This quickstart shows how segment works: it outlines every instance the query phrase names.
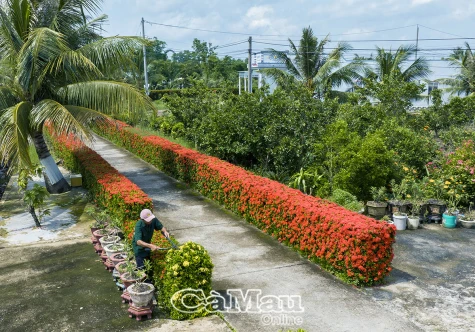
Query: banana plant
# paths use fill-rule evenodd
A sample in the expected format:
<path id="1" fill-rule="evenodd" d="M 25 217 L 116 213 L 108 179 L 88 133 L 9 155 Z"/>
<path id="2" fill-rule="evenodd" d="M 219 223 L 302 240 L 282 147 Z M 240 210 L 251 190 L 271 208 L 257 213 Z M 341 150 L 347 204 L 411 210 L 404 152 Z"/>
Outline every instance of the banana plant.
<path id="1" fill-rule="evenodd" d="M 297 189 L 308 195 L 314 195 L 318 187 L 319 182 L 322 178 L 324 174 L 319 174 L 317 168 L 306 170 L 301 167 L 300 171 L 292 176 L 289 185 L 292 188 Z"/>

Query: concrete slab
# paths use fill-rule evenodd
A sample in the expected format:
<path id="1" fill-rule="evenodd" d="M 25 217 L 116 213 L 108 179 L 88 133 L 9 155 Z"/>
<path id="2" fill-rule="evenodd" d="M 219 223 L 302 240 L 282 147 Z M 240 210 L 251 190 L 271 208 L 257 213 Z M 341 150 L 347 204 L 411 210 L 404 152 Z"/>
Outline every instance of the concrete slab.
<path id="1" fill-rule="evenodd" d="M 8 190 L 4 198 L 0 203 L 0 215 L 2 219 L 0 226 L 0 232 L 6 236 L 0 237 L 0 242 L 4 242 L 15 245 L 33 243 L 40 241 L 49 241 L 59 239 L 65 239 L 82 237 L 82 230 L 77 224 L 87 202 L 87 191 L 81 187 L 74 188 L 69 192 L 62 194 L 49 196 L 45 201 L 45 208 L 50 209 L 50 214 L 45 216 L 41 221 L 42 228 L 35 227 L 35 223 L 30 213 L 26 211 L 26 207 L 22 200 L 22 194 L 18 193 L 17 180 L 17 176 L 12 176 Z M 35 176 L 29 183 L 27 189 L 31 189 L 36 184 L 44 185 L 44 179 Z M 67 179 L 69 174 L 64 174 Z"/>
<path id="2" fill-rule="evenodd" d="M 181 243 L 192 240 L 201 244 L 208 250 L 215 265 L 213 276 L 213 288 L 223 294 L 232 289 L 249 290 L 260 290 L 262 295 L 277 296 L 299 296 L 305 312 L 260 314 L 223 312 L 224 316 L 231 325 L 239 331 L 273 331 L 302 328 L 308 331 L 414 331 L 421 330 L 407 317 L 384 307 L 362 291 L 345 284 L 301 257 L 289 248 L 283 246 L 279 242 L 207 199 L 192 191 L 184 185 L 169 177 L 137 157 L 101 138 L 97 137 L 92 147 L 118 170 L 140 186 L 154 200 L 155 214 Z M 250 305 L 256 307 L 261 298 L 255 297 L 250 299 Z"/>
<path id="3" fill-rule="evenodd" d="M 65 194 L 50 196 L 48 204 L 52 209 L 52 215 L 45 218 L 42 229 L 35 228 L 31 216 L 23 212 L 24 208 L 21 204 L 21 198 L 16 189 L 13 178 L 0 204 L 0 277 L 2 288 L 0 295 L 0 331 L 16 332 L 33 331 L 178 331 L 219 332 L 231 331 L 226 322 L 216 315 L 185 322 L 170 320 L 156 307 L 152 320 L 140 322 L 128 317 L 127 304 L 121 304 L 120 293 L 112 279 L 111 274 L 105 270 L 90 241 L 90 232 L 89 225 L 92 221 L 84 211 L 87 204 L 86 191 L 81 188 L 76 188 Z M 41 183 L 43 179 L 35 179 L 34 183 Z"/>
<path id="4" fill-rule="evenodd" d="M 475 230 L 461 228 L 447 229 L 435 224 L 425 224 L 422 229 L 411 231 L 398 231 L 396 238 L 394 265 L 395 269 L 388 280 L 388 285 L 363 290 L 386 308 L 410 318 L 416 325 L 428 331 L 475 331 L 475 265 Z"/>

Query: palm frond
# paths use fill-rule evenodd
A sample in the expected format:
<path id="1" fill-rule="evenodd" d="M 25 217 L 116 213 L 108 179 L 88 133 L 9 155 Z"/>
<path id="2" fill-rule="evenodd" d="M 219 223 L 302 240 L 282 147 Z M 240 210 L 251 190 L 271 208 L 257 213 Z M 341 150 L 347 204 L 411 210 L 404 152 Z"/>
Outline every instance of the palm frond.
<path id="1" fill-rule="evenodd" d="M 86 23 L 79 26 L 69 33 L 67 38 L 69 45 L 72 49 L 77 49 L 91 42 L 102 39 L 102 37 L 99 33 L 103 31 L 102 26 L 107 20 L 107 15 L 102 15 L 94 19 L 86 22 Z"/>
<path id="2" fill-rule="evenodd" d="M 123 68 L 129 66 L 131 60 L 138 50 L 139 52 L 143 45 L 148 45 L 147 41 L 138 37 L 111 37 L 107 38 L 104 38 L 86 45 L 78 49 L 79 52 L 89 59 L 104 73 L 108 73 L 119 68 Z"/>
<path id="3" fill-rule="evenodd" d="M 295 77 L 294 76 L 289 74 L 286 72 L 279 69 L 274 68 L 271 68 L 267 69 L 263 69 L 262 72 L 273 79 L 277 84 L 281 85 L 281 86 L 286 84 L 289 80 L 290 80 Z"/>
<path id="4" fill-rule="evenodd" d="M 37 131 L 41 131 L 43 124 L 47 121 L 52 124 L 56 131 L 61 134 L 72 133 L 82 138 L 89 138 L 90 134 L 83 124 L 74 117 L 65 106 L 54 100 L 48 99 L 44 99 L 34 106 L 31 112 L 31 120 L 35 127 L 33 129 Z"/>
<path id="5" fill-rule="evenodd" d="M 125 83 L 106 81 L 90 81 L 86 82 L 71 84 L 61 88 L 57 92 L 58 96 L 63 104 L 79 106 L 95 110 L 108 115 L 116 114 L 124 110 L 131 110 L 144 113 L 156 110 L 150 99 L 142 92 L 133 86 Z"/>
<path id="6" fill-rule="evenodd" d="M 421 57 L 417 59 L 413 62 L 411 64 L 407 69 L 402 72 L 402 75 L 405 81 L 409 82 L 415 80 L 427 78 L 431 72 L 429 68 L 429 64 L 426 59 Z"/>
<path id="7" fill-rule="evenodd" d="M 71 105 L 64 105 L 65 108 L 75 117 L 77 121 L 85 126 L 89 126 L 93 124 L 96 125 L 96 124 L 105 123 L 113 120 L 112 118 L 106 115 L 95 110 L 83 107 Z"/>
<path id="8" fill-rule="evenodd" d="M 27 36 L 31 27 L 32 11 L 29 1 L 21 0 L 9 0 L 8 3 L 10 14 L 9 16 L 12 18 L 12 23 L 16 31 L 20 37 L 24 40 Z"/>
<path id="9" fill-rule="evenodd" d="M 11 162 L 28 166 L 31 166 L 31 160 L 28 151 L 28 142 L 30 130 L 29 125 L 29 116 L 32 108 L 32 104 L 28 102 L 21 102 L 13 106 L 0 112 L 0 155 L 2 160 Z"/>
<path id="10" fill-rule="evenodd" d="M 15 90 L 7 86 L 0 86 L 0 109 L 4 109 L 9 108 L 13 106 L 19 102 L 19 98 L 17 97 L 16 92 Z"/>
<path id="11" fill-rule="evenodd" d="M 298 79 L 302 81 L 303 78 L 301 74 L 287 54 L 287 53 L 273 49 L 268 49 L 271 51 L 271 55 L 277 60 L 282 63 L 285 64 L 287 70 Z"/>
<path id="12" fill-rule="evenodd" d="M 21 37 L 15 29 L 10 19 L 1 6 L 0 7 L 0 56 L 4 59 L 14 60 L 23 45 L 23 41 Z"/>
<path id="13" fill-rule="evenodd" d="M 90 14 L 95 15 L 99 10 L 102 0 L 60 0 L 56 5 L 51 7 L 47 16 L 47 20 L 44 24 L 47 26 L 68 36 L 72 36 L 79 26 L 86 24 Z"/>
<path id="14" fill-rule="evenodd" d="M 18 80 L 19 83 L 25 91 L 29 91 L 32 97 L 42 82 L 38 78 L 43 76 L 45 68 L 49 65 L 51 60 L 55 59 L 63 53 L 69 50 L 63 38 L 62 34 L 47 28 L 38 28 L 31 32 L 27 41 L 23 46 L 19 53 L 18 66 L 19 75 Z"/>
<path id="15" fill-rule="evenodd" d="M 78 51 L 69 50 L 69 51 L 64 52 L 48 63 L 43 72 L 40 81 L 47 75 L 50 74 L 54 77 L 62 77 L 66 76 L 70 82 L 78 82 L 102 77 L 102 74 L 96 66 L 86 57 Z"/>

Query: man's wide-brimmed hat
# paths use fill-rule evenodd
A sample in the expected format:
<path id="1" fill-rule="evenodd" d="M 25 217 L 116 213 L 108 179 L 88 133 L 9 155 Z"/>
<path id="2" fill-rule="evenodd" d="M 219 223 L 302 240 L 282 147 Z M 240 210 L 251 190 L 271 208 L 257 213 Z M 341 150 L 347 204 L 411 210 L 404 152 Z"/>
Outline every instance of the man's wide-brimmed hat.
<path id="1" fill-rule="evenodd" d="M 143 209 L 140 214 L 140 218 L 148 222 L 152 221 L 155 217 L 151 211 L 152 210 L 147 209 Z"/>

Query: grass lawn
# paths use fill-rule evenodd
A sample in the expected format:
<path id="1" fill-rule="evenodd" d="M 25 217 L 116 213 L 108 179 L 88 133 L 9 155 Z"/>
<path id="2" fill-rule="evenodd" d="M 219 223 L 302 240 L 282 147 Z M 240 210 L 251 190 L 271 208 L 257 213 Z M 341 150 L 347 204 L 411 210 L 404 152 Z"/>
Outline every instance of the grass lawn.
<path id="1" fill-rule="evenodd" d="M 168 109 L 168 108 L 165 103 L 160 100 L 157 100 L 153 101 L 153 103 L 157 109 L 158 110 L 164 110 Z"/>
<path id="2" fill-rule="evenodd" d="M 137 134 L 141 136 L 158 136 L 191 149 L 196 150 L 198 151 L 193 143 L 182 138 L 174 138 L 170 136 L 164 134 L 158 131 L 143 127 L 130 127 L 126 129 L 130 131 L 133 133 Z"/>

